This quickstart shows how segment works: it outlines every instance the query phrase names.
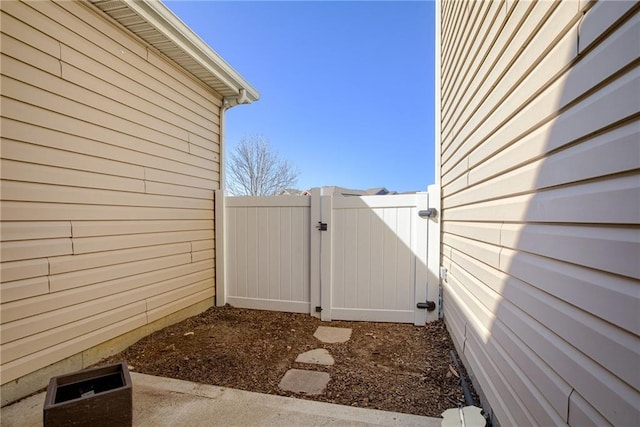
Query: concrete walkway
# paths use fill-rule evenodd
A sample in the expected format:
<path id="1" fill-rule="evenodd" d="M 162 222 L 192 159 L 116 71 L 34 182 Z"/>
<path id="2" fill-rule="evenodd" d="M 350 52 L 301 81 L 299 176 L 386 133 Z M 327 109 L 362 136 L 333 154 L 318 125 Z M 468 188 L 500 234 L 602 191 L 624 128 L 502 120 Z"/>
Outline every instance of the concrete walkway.
<path id="1" fill-rule="evenodd" d="M 131 373 L 133 384 L 133 426 L 326 426 L 407 426 L 440 427 L 442 419 L 353 407 L 250 392 L 159 377 L 136 373 Z M 44 392 L 19 402 L 0 409 L 0 423 L 3 427 L 20 426 L 41 426 L 43 405 L 45 396 Z"/>

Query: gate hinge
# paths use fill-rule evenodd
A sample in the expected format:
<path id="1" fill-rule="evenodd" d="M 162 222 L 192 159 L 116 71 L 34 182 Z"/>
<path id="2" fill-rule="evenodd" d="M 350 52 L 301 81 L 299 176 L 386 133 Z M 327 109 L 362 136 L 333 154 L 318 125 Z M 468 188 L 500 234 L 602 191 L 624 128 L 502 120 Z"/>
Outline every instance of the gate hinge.
<path id="1" fill-rule="evenodd" d="M 327 223 L 324 223 L 320 221 L 318 222 L 318 226 L 316 226 L 317 229 L 321 231 L 327 231 L 328 229 Z"/>
<path id="2" fill-rule="evenodd" d="M 316 306 L 315 308 L 315 312 L 320 313 L 322 310 L 323 309 L 319 306 Z"/>
<path id="3" fill-rule="evenodd" d="M 425 302 L 421 302 L 417 303 L 417 308 L 422 309 L 427 309 L 427 311 L 431 311 L 435 310 L 436 306 L 435 302 L 433 301 L 429 301 Z"/>

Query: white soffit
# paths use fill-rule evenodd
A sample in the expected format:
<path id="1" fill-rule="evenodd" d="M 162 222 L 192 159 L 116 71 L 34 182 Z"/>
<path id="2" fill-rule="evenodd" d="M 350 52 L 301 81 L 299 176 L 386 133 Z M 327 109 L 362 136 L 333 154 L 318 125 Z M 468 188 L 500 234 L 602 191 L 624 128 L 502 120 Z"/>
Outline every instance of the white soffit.
<path id="1" fill-rule="evenodd" d="M 226 98 L 230 99 L 236 97 L 240 99 L 230 105 L 256 101 L 259 97 L 259 93 L 235 70 L 159 0 L 88 0 L 94 5 L 126 28 L 210 87 Z"/>

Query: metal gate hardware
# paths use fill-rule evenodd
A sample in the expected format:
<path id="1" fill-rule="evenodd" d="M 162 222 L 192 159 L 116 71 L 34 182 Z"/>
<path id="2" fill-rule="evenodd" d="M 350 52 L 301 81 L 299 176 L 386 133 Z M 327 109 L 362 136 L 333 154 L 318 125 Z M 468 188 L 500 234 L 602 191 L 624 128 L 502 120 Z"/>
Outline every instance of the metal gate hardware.
<path id="1" fill-rule="evenodd" d="M 436 306 L 435 302 L 431 301 L 426 301 L 428 302 L 420 302 L 416 304 L 417 308 L 422 309 L 427 309 L 427 311 L 431 311 L 435 310 Z"/>
<path id="2" fill-rule="evenodd" d="M 429 208 L 425 210 L 419 210 L 418 215 L 422 218 L 433 218 L 437 217 L 438 212 L 436 208 Z"/>
<path id="3" fill-rule="evenodd" d="M 318 222 L 318 226 L 316 226 L 317 229 L 321 231 L 327 231 L 328 229 L 327 223 L 324 223 L 320 221 Z"/>

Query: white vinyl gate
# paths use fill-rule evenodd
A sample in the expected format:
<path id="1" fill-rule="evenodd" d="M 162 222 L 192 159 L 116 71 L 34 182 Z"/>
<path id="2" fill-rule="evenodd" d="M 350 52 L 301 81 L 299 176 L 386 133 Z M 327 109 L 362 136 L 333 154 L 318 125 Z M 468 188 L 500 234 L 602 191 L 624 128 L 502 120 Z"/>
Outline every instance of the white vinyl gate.
<path id="1" fill-rule="evenodd" d="M 429 233 L 440 232 L 432 227 L 438 223 L 438 218 L 425 218 L 424 213 L 428 207 L 428 193 L 378 196 L 320 196 L 320 189 L 314 189 L 311 196 L 226 197 L 224 216 L 224 265 L 218 264 L 218 270 L 223 267 L 224 290 L 218 280 L 217 303 L 249 308 L 307 313 L 318 316 L 323 320 L 356 320 L 398 322 L 420 324 L 437 319 L 437 309 L 432 311 L 417 307 L 429 301 L 438 302 L 437 257 L 429 266 L 427 252 Z"/>

